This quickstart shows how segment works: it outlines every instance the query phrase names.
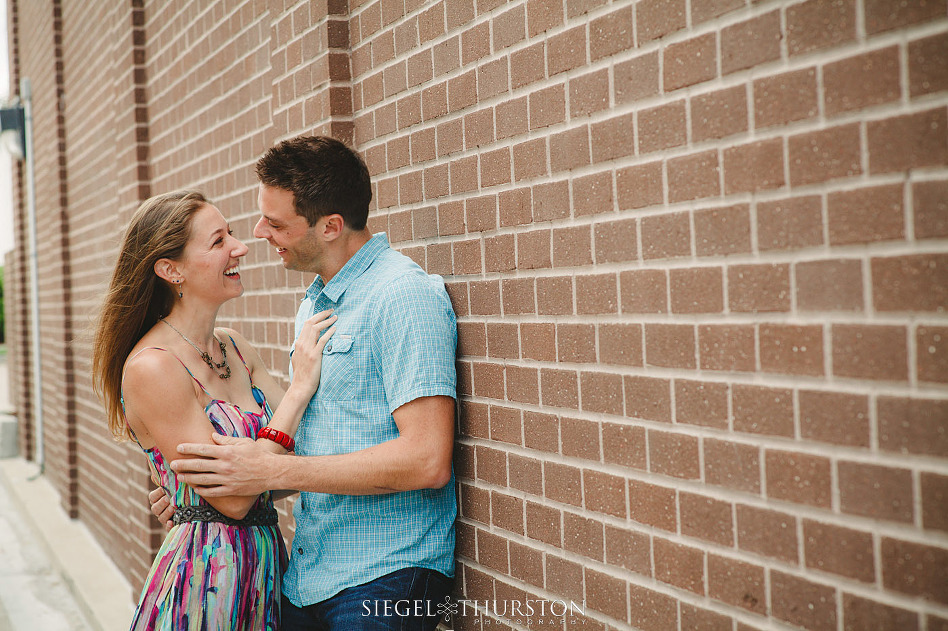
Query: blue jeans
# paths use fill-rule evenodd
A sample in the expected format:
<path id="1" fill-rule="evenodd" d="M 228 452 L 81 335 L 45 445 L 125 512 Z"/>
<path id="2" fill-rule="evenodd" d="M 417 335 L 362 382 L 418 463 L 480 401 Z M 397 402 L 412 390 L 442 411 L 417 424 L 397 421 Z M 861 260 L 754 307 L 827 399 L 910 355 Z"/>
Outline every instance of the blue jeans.
<path id="1" fill-rule="evenodd" d="M 422 568 L 407 568 L 390 573 L 366 584 L 348 588 L 322 602 L 302 607 L 295 606 L 284 595 L 282 599 L 282 631 L 433 631 L 440 620 L 438 605 L 443 609 L 452 587 L 452 579 L 434 570 Z"/>

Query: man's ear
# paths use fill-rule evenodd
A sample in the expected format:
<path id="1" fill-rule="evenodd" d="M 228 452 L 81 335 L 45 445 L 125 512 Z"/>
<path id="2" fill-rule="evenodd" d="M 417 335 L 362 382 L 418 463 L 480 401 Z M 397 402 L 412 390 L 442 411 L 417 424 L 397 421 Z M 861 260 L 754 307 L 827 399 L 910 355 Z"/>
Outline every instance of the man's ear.
<path id="1" fill-rule="evenodd" d="M 327 241 L 333 241 L 341 236 L 345 227 L 345 222 L 343 218 L 340 214 L 331 214 L 320 218 L 320 222 L 322 226 L 318 233 Z"/>
<path id="2" fill-rule="evenodd" d="M 154 265 L 154 270 L 157 276 L 170 283 L 177 281 L 183 280 L 183 277 L 178 269 L 178 264 L 170 259 L 166 258 L 161 258 Z"/>

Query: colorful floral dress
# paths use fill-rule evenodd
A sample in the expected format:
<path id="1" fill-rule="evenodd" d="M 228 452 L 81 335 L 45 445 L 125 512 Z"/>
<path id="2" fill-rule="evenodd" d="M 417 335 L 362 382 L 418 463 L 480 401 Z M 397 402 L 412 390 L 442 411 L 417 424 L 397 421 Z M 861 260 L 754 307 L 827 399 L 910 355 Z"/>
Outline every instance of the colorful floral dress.
<path id="1" fill-rule="evenodd" d="M 160 548 L 146 579 L 130 630 L 185 631 L 254 631 L 279 629 L 281 588 L 281 575 L 286 568 L 287 556 L 283 538 L 278 526 L 235 526 L 213 521 L 188 521 L 173 526 Z M 272 413 L 263 392 L 251 383 L 254 399 L 260 406 L 260 412 L 243 411 L 233 403 L 212 398 L 204 409 L 217 433 L 238 437 L 255 437 L 259 429 L 269 423 Z M 189 486 L 179 482 L 158 449 L 154 447 L 144 451 L 162 486 L 176 507 L 211 506 Z M 264 492 L 251 509 L 272 508 L 270 492 Z M 210 395 L 201 383 L 188 371 L 206 394 Z"/>

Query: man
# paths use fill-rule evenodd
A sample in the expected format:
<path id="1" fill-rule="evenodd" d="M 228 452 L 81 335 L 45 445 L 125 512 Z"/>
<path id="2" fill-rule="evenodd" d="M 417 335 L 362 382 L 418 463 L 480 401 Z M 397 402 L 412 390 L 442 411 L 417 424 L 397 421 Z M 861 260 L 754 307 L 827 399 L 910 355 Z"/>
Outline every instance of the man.
<path id="1" fill-rule="evenodd" d="M 296 530 L 288 569 L 283 580 L 283 629 L 432 629 L 437 623 L 438 603 L 445 603 L 453 577 L 456 504 L 451 461 L 454 435 L 456 320 L 441 278 L 428 276 L 413 261 L 391 249 L 383 232 L 373 236 L 365 227 L 371 195 L 369 174 L 361 158 L 342 143 L 327 137 L 299 137 L 274 146 L 257 162 L 259 219 L 253 234 L 274 246 L 285 268 L 319 274 L 307 290 L 296 318 L 297 331 L 312 314 L 331 308 L 338 317 L 336 333 L 324 350 L 321 384 L 305 412 L 296 437 L 296 456 L 279 456 L 259 448 L 252 441 L 216 436 L 217 445 L 183 444 L 180 453 L 209 459 L 177 460 L 172 466 L 181 480 L 195 486 L 202 495 L 256 495 L 267 489 L 294 489 L 302 492 L 295 506 Z"/>

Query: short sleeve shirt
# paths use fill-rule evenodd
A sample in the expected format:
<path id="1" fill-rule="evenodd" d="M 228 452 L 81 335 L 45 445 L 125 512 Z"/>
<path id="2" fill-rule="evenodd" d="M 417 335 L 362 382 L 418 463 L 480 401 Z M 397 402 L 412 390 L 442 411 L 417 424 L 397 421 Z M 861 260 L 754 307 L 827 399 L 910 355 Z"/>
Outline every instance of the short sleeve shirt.
<path id="1" fill-rule="evenodd" d="M 390 248 L 385 233 L 374 235 L 327 284 L 318 276 L 305 293 L 296 320 L 297 336 L 305 319 L 330 307 L 338 317 L 334 335 L 324 349 L 320 386 L 305 411 L 296 436 L 296 454 L 303 456 L 343 454 L 361 450 L 398 437 L 392 412 L 403 404 L 424 396 L 457 396 L 456 360 L 457 322 L 441 277 L 428 275 L 410 259 Z M 351 586 L 363 584 L 406 566 L 429 568 L 453 577 L 456 505 L 454 475 L 444 488 L 357 496 L 302 492 L 295 506 L 296 529 L 289 566 L 283 580 L 283 593 L 298 607 L 320 602 Z"/>

